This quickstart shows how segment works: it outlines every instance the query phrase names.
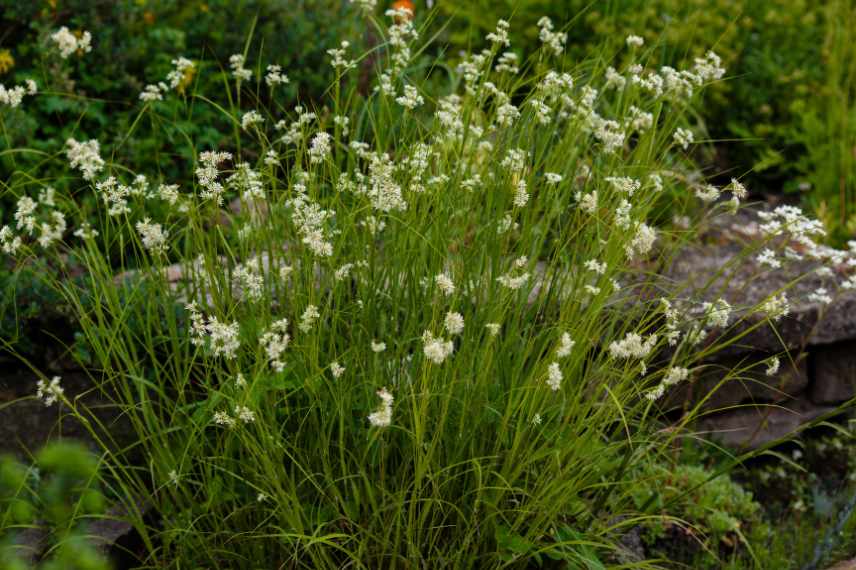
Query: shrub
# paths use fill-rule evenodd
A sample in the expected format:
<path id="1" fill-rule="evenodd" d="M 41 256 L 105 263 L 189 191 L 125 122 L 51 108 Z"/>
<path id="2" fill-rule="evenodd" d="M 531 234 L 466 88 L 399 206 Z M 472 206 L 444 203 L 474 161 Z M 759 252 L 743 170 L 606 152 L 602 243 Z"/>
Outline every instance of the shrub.
<path id="1" fill-rule="evenodd" d="M 492 21 L 514 8 L 515 43 L 530 48 L 538 44 L 537 20 L 545 13 L 570 24 L 566 28 L 569 60 L 579 61 L 600 53 L 611 57 L 630 33 L 644 37 L 652 58 L 664 65 L 684 65 L 713 45 L 732 77 L 713 86 L 702 108 L 696 109 L 698 124 L 716 144 L 717 157 L 700 153 L 702 165 L 713 174 L 744 177 L 755 191 L 801 193 L 805 201 L 833 229 L 836 242 L 853 232 L 853 193 L 856 182 L 854 114 L 856 110 L 856 61 L 853 37 L 856 8 L 848 1 L 814 2 L 803 0 L 736 1 L 728 0 L 611 0 L 596 3 L 580 0 L 559 3 L 537 0 L 498 2 L 484 0 L 462 4 L 438 3 L 442 13 L 464 16 L 451 22 L 448 38 L 455 46 L 465 47 L 492 25 Z"/>

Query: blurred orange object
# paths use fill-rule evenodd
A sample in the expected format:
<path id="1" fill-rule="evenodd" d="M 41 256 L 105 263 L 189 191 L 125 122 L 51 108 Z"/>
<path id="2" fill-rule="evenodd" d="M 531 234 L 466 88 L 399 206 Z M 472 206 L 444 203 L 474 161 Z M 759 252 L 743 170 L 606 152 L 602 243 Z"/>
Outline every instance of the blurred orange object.
<path id="1" fill-rule="evenodd" d="M 410 0 L 396 0 L 392 5 L 392 10 L 406 10 L 410 13 L 408 19 L 412 20 L 415 12 L 415 8 L 414 3 Z"/>

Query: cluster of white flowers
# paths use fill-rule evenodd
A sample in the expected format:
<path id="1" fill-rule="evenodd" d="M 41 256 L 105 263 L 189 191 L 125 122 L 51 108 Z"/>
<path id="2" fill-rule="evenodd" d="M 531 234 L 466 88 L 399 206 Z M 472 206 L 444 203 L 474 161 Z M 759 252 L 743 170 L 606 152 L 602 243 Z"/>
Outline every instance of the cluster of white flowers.
<path id="1" fill-rule="evenodd" d="M 553 52 L 553 55 L 560 56 L 564 50 L 565 44 L 567 40 L 567 33 L 553 31 L 554 27 L 552 21 L 547 17 L 542 17 L 537 23 L 540 30 L 539 37 L 540 41 Z"/>
<path id="2" fill-rule="evenodd" d="M 247 130 L 254 125 L 261 124 L 264 122 L 264 118 L 258 111 L 252 110 L 245 113 L 241 118 L 241 125 L 242 129 Z"/>
<path id="3" fill-rule="evenodd" d="M 773 269 L 777 269 L 781 267 L 781 263 L 776 257 L 776 253 L 772 250 L 766 247 L 756 258 L 759 264 L 768 266 Z"/>
<path id="4" fill-rule="evenodd" d="M 165 253 L 168 248 L 167 240 L 169 233 L 163 229 L 161 224 L 157 223 L 151 223 L 150 218 L 146 218 L 136 224 L 136 228 L 141 237 L 142 242 L 144 247 L 153 253 L 160 254 Z"/>
<path id="5" fill-rule="evenodd" d="M 377 0 L 349 0 L 350 3 L 355 5 L 359 7 L 364 13 L 369 14 L 373 13 L 376 8 Z"/>
<path id="6" fill-rule="evenodd" d="M 496 278 L 497 281 L 503 286 L 512 290 L 517 290 L 524 286 L 528 281 L 531 273 L 522 271 L 528 263 L 528 259 L 526 256 L 522 256 L 514 261 L 512 269 L 507 273 Z"/>
<path id="7" fill-rule="evenodd" d="M 774 376 L 779 371 L 780 367 L 780 359 L 776 356 L 772 356 L 768 361 L 768 366 L 765 372 L 766 376 Z"/>
<path id="8" fill-rule="evenodd" d="M 199 154 L 199 165 L 195 171 L 199 184 L 202 189 L 199 196 L 204 199 L 214 199 L 218 205 L 222 205 L 223 199 L 224 186 L 216 179 L 219 175 L 218 165 L 232 158 L 231 153 L 223 151 L 205 151 Z"/>
<path id="9" fill-rule="evenodd" d="M 308 305 L 301 317 L 300 323 L 298 327 L 303 333 L 307 333 L 311 330 L 315 323 L 320 317 L 320 313 L 318 309 L 315 305 Z"/>
<path id="10" fill-rule="evenodd" d="M 254 422 L 256 418 L 255 413 L 249 408 L 245 406 L 236 405 L 234 409 L 234 413 L 238 419 L 245 424 Z"/>
<path id="11" fill-rule="evenodd" d="M 530 196 L 527 190 L 527 185 L 525 180 L 521 178 L 515 185 L 513 200 L 514 207 L 519 208 L 525 207 L 529 200 Z"/>
<path id="12" fill-rule="evenodd" d="M 339 48 L 328 49 L 326 53 L 332 58 L 331 64 L 338 73 L 343 73 L 356 67 L 356 60 L 348 60 L 346 56 L 350 43 L 347 41 L 342 41 Z"/>
<path id="13" fill-rule="evenodd" d="M 183 89 L 184 85 L 191 80 L 195 71 L 195 64 L 190 60 L 184 57 L 180 57 L 172 60 L 173 69 L 167 75 L 166 82 L 160 81 L 155 84 L 148 84 L 140 94 L 139 99 L 145 102 L 161 101 L 164 94 L 168 93 L 170 89 Z"/>
<path id="14" fill-rule="evenodd" d="M 641 335 L 632 331 L 626 335 L 624 339 L 610 343 L 608 351 L 613 358 L 628 359 L 645 359 L 652 351 L 657 343 L 658 337 L 656 334 L 652 334 L 645 338 Z"/>
<path id="15" fill-rule="evenodd" d="M 264 275 L 261 258 L 257 256 L 253 256 L 243 263 L 236 265 L 232 271 L 233 288 L 240 292 L 240 298 L 253 302 L 260 301 L 264 295 Z"/>
<path id="16" fill-rule="evenodd" d="M 674 139 L 685 151 L 694 140 L 694 135 L 692 131 L 687 129 L 681 128 L 680 127 L 675 130 L 673 137 Z"/>
<path id="17" fill-rule="evenodd" d="M 720 190 L 716 186 L 708 184 L 695 185 L 695 194 L 702 202 L 709 203 L 715 202 L 720 197 Z"/>
<path id="18" fill-rule="evenodd" d="M 41 379 L 37 383 L 37 392 L 36 397 L 42 400 L 46 406 L 51 406 L 63 397 L 64 391 L 60 384 L 61 378 L 58 376 L 54 376 L 48 383 Z"/>
<path id="19" fill-rule="evenodd" d="M 309 159 L 311 164 L 319 164 L 329 157 L 331 152 L 331 142 L 332 138 L 330 134 L 324 131 L 320 131 L 315 134 L 311 140 L 309 149 L 308 150 Z"/>
<path id="20" fill-rule="evenodd" d="M 92 37 L 89 31 L 83 31 L 79 34 L 73 34 L 65 25 L 58 30 L 51 34 L 50 38 L 56 45 L 62 58 L 66 59 L 72 54 L 76 52 L 83 53 L 87 53 L 91 51 L 91 43 Z"/>
<path id="21" fill-rule="evenodd" d="M 548 372 L 547 383 L 550 388 L 554 391 L 558 391 L 561 385 L 563 378 L 563 374 L 561 370 L 559 362 L 552 362 L 548 367 Z"/>
<path id="22" fill-rule="evenodd" d="M 330 369 L 331 373 L 335 379 L 339 378 L 343 375 L 346 370 L 347 369 L 337 361 L 333 361 L 330 365 Z"/>
<path id="23" fill-rule="evenodd" d="M 783 316 L 787 316 L 790 311 L 790 305 L 786 294 L 784 292 L 777 295 L 773 295 L 766 299 L 760 306 L 760 310 L 768 316 L 771 320 L 776 321 L 780 320 Z"/>
<path id="24" fill-rule="evenodd" d="M 517 54 L 511 51 L 506 51 L 497 59 L 497 63 L 494 68 L 496 72 L 500 73 L 505 72 L 515 75 L 519 73 L 519 58 Z"/>
<path id="25" fill-rule="evenodd" d="M 679 367 L 670 367 L 665 373 L 664 377 L 662 380 L 656 387 L 646 394 L 646 398 L 650 400 L 656 400 L 663 396 L 663 395 L 668 388 L 686 380 L 689 375 L 689 371 L 687 368 Z"/>
<path id="26" fill-rule="evenodd" d="M 814 291 L 809 294 L 807 298 L 810 302 L 815 303 L 822 305 L 826 305 L 832 303 L 833 299 L 828 290 L 823 287 L 819 287 Z"/>
<path id="27" fill-rule="evenodd" d="M 423 98 L 415 87 L 411 85 L 404 85 L 404 94 L 396 98 L 396 102 L 403 107 L 412 110 L 422 105 L 424 102 Z"/>
<path id="28" fill-rule="evenodd" d="M 448 333 L 452 335 L 458 335 L 462 333 L 465 325 L 463 316 L 459 313 L 455 312 L 448 312 L 444 319 L 444 326 Z"/>
<path id="29" fill-rule="evenodd" d="M 282 357 L 289 345 L 291 338 L 287 331 L 288 329 L 288 320 L 284 318 L 274 322 L 260 338 L 260 343 L 264 349 L 268 360 L 272 368 L 278 372 L 282 372 L 285 366 Z"/>
<path id="30" fill-rule="evenodd" d="M 632 47 L 640 47 L 644 45 L 644 38 L 637 35 L 628 35 L 626 38 L 626 42 L 627 46 Z"/>
<path id="31" fill-rule="evenodd" d="M 302 140 L 304 128 L 316 120 L 316 116 L 314 112 L 308 111 L 298 104 L 294 110 L 298 118 L 286 126 L 286 122 L 282 119 L 275 124 L 275 130 L 286 130 L 286 132 L 279 140 L 285 144 L 295 144 Z"/>
<path id="32" fill-rule="evenodd" d="M 232 72 L 233 77 L 239 81 L 249 81 L 252 77 L 252 72 L 245 67 L 246 60 L 244 55 L 240 54 L 234 54 L 230 56 L 229 61 L 230 68 Z"/>
<path id="33" fill-rule="evenodd" d="M 725 300 L 721 298 L 712 303 L 708 302 L 704 302 L 701 307 L 704 317 L 706 326 L 722 328 L 727 327 L 731 312 L 731 305 Z"/>
<path id="34" fill-rule="evenodd" d="M 454 343 L 450 340 L 446 340 L 434 336 L 431 332 L 426 330 L 423 334 L 422 338 L 423 342 L 423 352 L 426 358 L 436 364 L 441 364 L 454 352 Z"/>
<path id="35" fill-rule="evenodd" d="M 83 174 L 83 178 L 88 181 L 93 180 L 98 173 L 104 168 L 105 162 L 100 156 L 100 145 L 98 141 L 94 139 L 84 142 L 79 142 L 70 138 L 66 142 L 66 155 L 70 163 L 71 168 L 80 170 Z"/>
<path id="36" fill-rule="evenodd" d="M 36 237 L 37 243 L 43 248 L 47 248 L 61 239 L 67 228 L 67 224 L 64 214 L 55 208 L 54 197 L 54 188 L 46 187 L 39 192 L 38 202 L 27 196 L 23 196 L 18 199 L 14 216 L 15 228 L 27 235 Z M 13 229 L 7 225 L 0 229 L 0 245 L 5 253 L 13 256 L 23 244 L 23 240 L 20 235 L 16 235 Z M 37 211 L 40 204 L 42 208 L 42 213 Z"/>
<path id="37" fill-rule="evenodd" d="M 239 335 L 239 323 L 221 323 L 216 317 L 212 316 L 207 319 L 201 314 L 195 301 L 187 305 L 186 308 L 190 315 L 191 333 L 191 342 L 197 346 L 207 346 L 213 356 L 217 357 L 221 356 L 227 359 L 234 359 L 240 346 Z"/>
<path id="38" fill-rule="evenodd" d="M 627 177 L 606 177 L 604 180 L 608 182 L 618 191 L 626 194 L 630 197 L 641 188 L 641 183 L 639 180 Z"/>
<path id="39" fill-rule="evenodd" d="M 580 209 L 584 212 L 591 215 L 596 213 L 598 206 L 598 192 L 595 190 L 587 193 L 577 192 L 575 194 L 575 199 Z"/>
<path id="40" fill-rule="evenodd" d="M 544 175 L 546 182 L 551 185 L 557 185 L 562 182 L 563 176 L 557 173 L 549 172 L 545 172 Z"/>
<path id="41" fill-rule="evenodd" d="M 229 428 L 234 428 L 236 425 L 236 420 L 230 416 L 227 412 L 221 411 L 216 411 L 213 416 L 213 421 L 215 425 L 223 426 Z"/>
<path id="42" fill-rule="evenodd" d="M 444 295 L 449 296 L 453 295 L 456 289 L 455 285 L 452 279 L 446 273 L 442 273 L 435 276 L 435 282 L 438 288 Z"/>
<path id="43" fill-rule="evenodd" d="M 132 188 L 119 182 L 115 177 L 111 176 L 96 183 L 95 186 L 103 201 L 108 207 L 108 215 L 113 216 L 117 216 L 130 213 L 131 211 L 128 205 L 128 199 L 132 194 Z"/>
<path id="44" fill-rule="evenodd" d="M 334 250 L 332 244 L 328 239 L 325 233 L 324 226 L 327 220 L 332 217 L 333 212 L 323 209 L 316 203 L 310 200 L 306 193 L 305 187 L 298 183 L 295 187 L 295 197 L 287 202 L 288 206 L 292 209 L 292 220 L 302 238 L 302 242 L 309 248 L 312 253 L 320 257 L 330 257 Z"/>
<path id="45" fill-rule="evenodd" d="M 18 85 L 8 89 L 2 84 L 0 84 L 0 104 L 6 105 L 12 108 L 19 106 L 25 95 L 31 96 L 36 94 L 38 90 L 37 85 L 32 79 L 26 79 L 24 85 Z"/>
<path id="46" fill-rule="evenodd" d="M 282 69 L 280 65 L 271 64 L 267 66 L 266 70 L 265 81 L 268 86 L 272 88 L 279 85 L 288 84 L 290 81 L 286 74 L 282 73 Z"/>
<path id="47" fill-rule="evenodd" d="M 510 46 L 510 42 L 508 33 L 510 28 L 510 25 L 508 21 L 501 19 L 497 21 L 496 30 L 486 35 L 487 40 L 497 45 Z"/>
<path id="48" fill-rule="evenodd" d="M 635 235 L 632 240 L 625 245 L 625 251 L 629 259 L 633 259 L 640 256 L 643 256 L 650 252 L 656 239 L 656 230 L 643 222 L 639 222 L 636 227 Z"/>
<path id="49" fill-rule="evenodd" d="M 15 235 L 13 230 L 9 226 L 5 225 L 0 230 L 0 248 L 5 253 L 9 255 L 15 255 L 23 244 L 23 241 L 21 237 Z"/>
<path id="50" fill-rule="evenodd" d="M 376 394 L 381 398 L 381 405 L 377 410 L 368 416 L 371 425 L 378 427 L 387 427 L 391 425 L 392 417 L 392 409 L 394 398 L 392 394 L 385 388 L 381 388 Z"/>

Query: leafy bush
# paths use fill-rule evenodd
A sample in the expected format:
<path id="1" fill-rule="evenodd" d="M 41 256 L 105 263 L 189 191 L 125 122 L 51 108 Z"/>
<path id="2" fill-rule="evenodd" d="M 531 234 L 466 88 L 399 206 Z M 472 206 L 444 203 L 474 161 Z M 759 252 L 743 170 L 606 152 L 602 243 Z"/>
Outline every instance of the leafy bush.
<path id="1" fill-rule="evenodd" d="M 637 34 L 644 38 L 652 56 L 664 65 L 683 65 L 714 45 L 731 77 L 713 86 L 702 108 L 697 109 L 698 123 L 716 143 L 717 157 L 703 156 L 702 165 L 715 174 L 747 176 L 751 189 L 769 192 L 802 192 L 806 200 L 831 228 L 837 228 L 836 239 L 856 229 L 853 221 L 856 180 L 856 119 L 856 55 L 853 31 L 856 27 L 856 7 L 846 0 L 819 2 L 800 0 L 735 1 L 731 0 L 608 0 L 594 3 L 582 0 L 557 3 L 542 0 L 496 2 L 484 0 L 462 4 L 438 3 L 442 12 L 463 17 L 451 22 L 448 38 L 455 45 L 465 47 L 491 27 L 494 19 L 514 10 L 515 44 L 529 51 L 540 41 L 537 21 L 544 13 L 571 23 L 566 27 L 569 61 L 581 61 L 600 51 L 610 58 L 628 35 Z"/>
<path id="2" fill-rule="evenodd" d="M 171 61 L 182 56 L 197 62 L 196 74 L 184 78 L 188 94 L 205 91 L 221 106 L 229 103 L 218 95 L 224 76 L 217 66 L 205 62 L 224 61 L 235 52 L 258 57 L 257 77 L 270 64 L 280 65 L 291 82 L 278 88 L 277 104 L 289 107 L 299 99 L 319 99 L 329 84 L 329 74 L 322 72 L 327 50 L 338 45 L 338 38 L 352 32 L 353 20 L 336 16 L 347 11 L 340 0 L 302 0 L 298 5 L 267 0 L 221 1 L 126 0 L 118 2 L 73 0 L 49 3 L 0 1 L 0 26 L 4 31 L 0 53 L 6 54 L 7 66 L 0 65 L 0 82 L 9 87 L 34 78 L 42 92 L 28 104 L 11 110 L 4 105 L 0 113 L 0 172 L 5 180 L 11 172 L 41 164 L 40 177 L 50 177 L 45 160 L 70 137 L 89 138 L 95 133 L 114 150 L 112 159 L 134 170 L 157 171 L 174 178 L 188 176 L 181 168 L 190 157 L 175 154 L 188 136 L 209 146 L 220 146 L 230 125 L 212 104 L 179 105 L 175 100 L 160 103 L 162 120 L 140 114 L 142 105 L 137 98 L 146 83 L 161 82 L 172 66 Z M 63 25 L 73 34 L 82 34 L 82 28 L 99 30 L 89 52 L 76 52 L 63 59 L 50 35 Z M 268 89 L 258 89 L 247 96 L 267 98 Z M 0 219 L 4 217 L 0 201 Z"/>

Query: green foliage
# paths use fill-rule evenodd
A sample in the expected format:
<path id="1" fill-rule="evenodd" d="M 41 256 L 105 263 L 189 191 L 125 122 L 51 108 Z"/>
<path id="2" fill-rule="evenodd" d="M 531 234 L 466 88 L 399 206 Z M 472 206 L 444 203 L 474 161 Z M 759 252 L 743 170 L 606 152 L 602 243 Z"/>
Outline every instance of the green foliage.
<path id="1" fill-rule="evenodd" d="M 743 535 L 753 527 L 762 525 L 761 508 L 752 495 L 727 475 L 719 475 L 700 465 L 681 463 L 674 465 L 654 463 L 641 473 L 639 485 L 632 491 L 638 507 L 669 514 L 669 518 L 650 522 L 644 525 L 644 537 L 652 553 L 660 555 L 673 562 L 687 562 L 694 567 L 721 568 L 722 557 L 732 556 L 740 549 L 739 557 L 751 560 L 746 550 L 752 548 Z"/>
<path id="2" fill-rule="evenodd" d="M 176 57 L 183 56 L 198 62 L 197 71 L 181 88 L 187 98 L 202 90 L 218 104 L 229 105 L 222 91 L 223 72 L 216 62 L 226 62 L 232 53 L 246 53 L 256 59 L 254 86 L 268 64 L 280 65 L 291 81 L 278 89 L 277 105 L 288 108 L 297 100 L 318 100 L 330 83 L 326 50 L 339 44 L 339 38 L 352 35 L 353 19 L 338 17 L 348 11 L 340 0 L 302 0 L 296 3 L 267 0 L 228 1 L 125 0 L 114 2 L 73 0 L 50 3 L 1 0 L 0 5 L 0 49 L 8 49 L 16 64 L 0 78 L 6 86 L 29 78 L 36 79 L 41 93 L 27 105 L 14 109 L 0 108 L 0 176 L 5 180 L 12 171 L 41 163 L 70 137 L 84 140 L 96 136 L 114 149 L 113 159 L 134 170 L 145 170 L 176 178 L 190 175 L 184 168 L 190 156 L 180 154 L 188 137 L 212 148 L 229 141 L 220 134 L 231 126 L 212 105 L 181 106 L 176 100 L 157 103 L 164 120 L 139 120 L 142 103 L 138 98 L 146 83 L 162 82 Z M 74 31 L 98 30 L 92 49 L 85 57 L 60 58 L 48 35 L 63 25 Z M 269 90 L 262 84 L 247 95 L 267 100 Z M 52 178 L 50 168 L 40 168 L 40 178 Z M 10 215 L 3 212 L 4 202 L 0 200 L 0 220 Z M 63 190 L 67 181 L 57 180 L 57 185 Z"/>
<path id="3" fill-rule="evenodd" d="M 41 570 L 106 570 L 110 567 L 103 555 L 90 543 L 83 538 L 87 520 L 104 513 L 105 503 L 97 482 L 100 461 L 88 450 L 78 443 L 50 443 L 37 454 L 35 465 L 29 468 L 9 456 L 0 457 L 0 570 L 24 570 L 32 567 Z M 36 566 L 30 566 L 23 557 L 34 555 L 14 540 L 22 530 L 36 525 L 48 532 L 50 546 L 43 560 Z"/>
<path id="4" fill-rule="evenodd" d="M 560 3 L 541 0 L 509 0 L 502 2 L 479 0 L 462 4 L 438 3 L 443 14 L 460 16 L 450 22 L 448 38 L 455 46 L 479 45 L 496 20 L 512 12 L 517 34 L 512 37 L 512 50 L 530 54 L 538 42 L 537 19 L 546 14 L 561 22 L 573 20 L 566 28 L 568 61 L 581 61 L 605 48 L 609 58 L 631 33 L 645 37 L 647 50 L 664 65 L 675 66 L 702 55 L 711 46 L 722 58 L 730 78 L 713 86 L 703 108 L 696 109 L 698 125 L 716 142 L 716 157 L 701 155 L 703 168 L 730 176 L 748 176 L 750 189 L 772 193 L 798 192 L 834 232 L 836 242 L 856 230 L 856 40 L 856 7 L 848 0 L 821 2 L 806 0 L 575 0 Z"/>

